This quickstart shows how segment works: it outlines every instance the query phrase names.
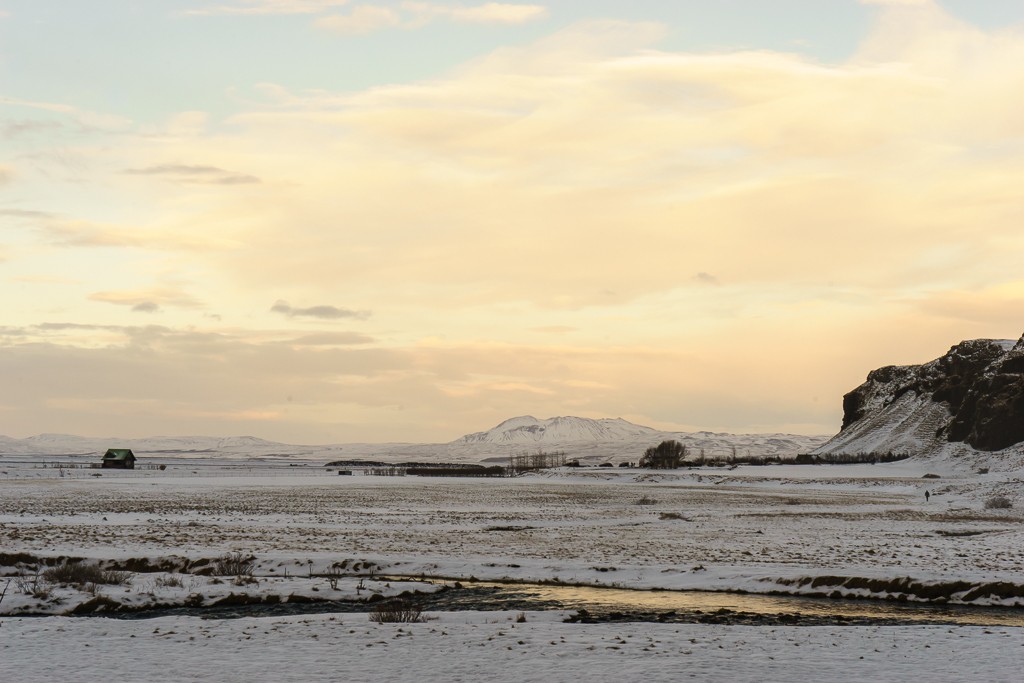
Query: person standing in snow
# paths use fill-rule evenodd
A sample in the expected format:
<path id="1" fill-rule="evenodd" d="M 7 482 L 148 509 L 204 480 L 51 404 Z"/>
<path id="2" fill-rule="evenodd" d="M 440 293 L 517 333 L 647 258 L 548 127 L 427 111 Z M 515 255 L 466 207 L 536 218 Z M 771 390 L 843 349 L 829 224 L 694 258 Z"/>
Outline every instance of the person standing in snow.
<path id="1" fill-rule="evenodd" d="M 927 489 L 924 494 L 926 500 L 926 504 L 929 501 L 930 497 L 930 493 Z"/>

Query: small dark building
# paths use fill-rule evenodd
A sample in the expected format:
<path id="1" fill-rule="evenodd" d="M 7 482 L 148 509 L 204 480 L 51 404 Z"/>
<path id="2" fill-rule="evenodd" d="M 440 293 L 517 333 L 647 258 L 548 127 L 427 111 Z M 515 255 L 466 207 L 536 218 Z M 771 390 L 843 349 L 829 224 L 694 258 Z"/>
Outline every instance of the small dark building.
<path id="1" fill-rule="evenodd" d="M 136 457 L 130 449 L 108 449 L 103 457 L 102 464 L 102 468 L 130 469 L 134 469 Z"/>

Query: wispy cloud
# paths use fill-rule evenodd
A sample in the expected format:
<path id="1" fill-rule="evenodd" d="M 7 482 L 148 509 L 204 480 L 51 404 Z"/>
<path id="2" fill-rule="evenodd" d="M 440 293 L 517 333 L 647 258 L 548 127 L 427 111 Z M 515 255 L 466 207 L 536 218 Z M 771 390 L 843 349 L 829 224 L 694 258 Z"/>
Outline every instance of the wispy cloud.
<path id="1" fill-rule="evenodd" d="M 185 10 L 183 14 L 198 16 L 227 15 L 273 15 L 314 14 L 323 12 L 347 4 L 349 0 L 240 0 L 233 4 L 219 4 Z"/>
<path id="2" fill-rule="evenodd" d="M 349 34 L 365 33 L 382 28 L 399 26 L 416 27 L 437 19 L 469 23 L 521 24 L 546 17 L 549 11 L 543 5 L 493 2 L 474 5 L 451 4 L 410 0 L 398 4 L 364 3 L 353 6 L 349 12 L 321 18 L 315 22 L 318 27 Z M 350 4 L 349 0 L 238 0 L 233 3 L 204 6 L 185 10 L 183 14 L 192 16 L 245 15 L 253 16 L 280 15 L 323 14 Z"/>
<path id="3" fill-rule="evenodd" d="M 159 312 L 162 306 L 169 306 L 177 308 L 194 309 L 200 308 L 204 305 L 197 299 L 181 290 L 166 288 L 156 288 L 139 291 L 106 291 L 92 293 L 88 298 L 94 301 L 130 307 L 133 312 L 152 313 Z"/>
<path id="4" fill-rule="evenodd" d="M 44 211 L 20 209 L 0 209 L 0 216 L 5 216 L 28 220 L 48 220 L 56 218 L 55 215 Z"/>
<path id="5" fill-rule="evenodd" d="M 698 272 L 693 278 L 696 282 L 707 285 L 719 285 L 720 283 L 719 279 L 710 273 L 704 272 Z"/>
<path id="6" fill-rule="evenodd" d="M 46 322 L 31 326 L 24 332 L 28 334 L 30 330 L 53 331 L 96 331 L 129 332 L 138 328 L 116 325 L 103 325 L 79 323 L 61 322 Z M 159 328 L 168 332 L 169 328 Z"/>
<path id="7" fill-rule="evenodd" d="M 531 328 L 534 331 L 546 334 L 565 334 L 578 331 L 578 328 L 564 325 L 550 325 L 548 326 L 543 326 Z"/>
<path id="8" fill-rule="evenodd" d="M 934 0 L 859 0 L 861 4 L 870 5 L 895 6 L 922 7 L 935 5 Z"/>
<path id="9" fill-rule="evenodd" d="M 19 99 L 6 97 L 0 97 L 0 105 L 40 110 L 62 115 L 69 117 L 86 129 L 99 130 L 113 132 L 121 132 L 131 129 L 133 121 L 125 117 L 104 113 L 96 112 L 61 103 Z"/>
<path id="10" fill-rule="evenodd" d="M 459 22 L 482 23 L 520 24 L 544 18 L 549 14 L 547 8 L 541 5 L 491 2 L 478 5 L 467 6 L 415 1 L 402 2 L 402 8 L 418 16 L 428 18 L 437 17 Z"/>
<path id="11" fill-rule="evenodd" d="M 355 7 L 347 14 L 337 14 L 317 19 L 314 24 L 318 27 L 343 34 L 365 34 L 383 28 L 398 26 L 402 24 L 402 16 L 395 10 L 387 7 L 368 5 L 360 5 Z"/>
<path id="12" fill-rule="evenodd" d="M 103 223 L 54 217 L 45 214 L 41 216 L 27 216 L 48 239 L 52 244 L 68 247 L 109 248 L 135 248 L 160 250 L 201 251 L 237 247 L 237 243 L 229 238 L 202 230 L 201 226 L 195 229 L 166 229 Z"/>
<path id="13" fill-rule="evenodd" d="M 214 166 L 178 164 L 159 164 L 143 168 L 129 169 L 124 172 L 133 175 L 147 175 L 160 176 L 173 182 L 222 185 L 233 185 L 261 183 L 260 179 L 252 175 L 233 172 Z"/>
<path id="14" fill-rule="evenodd" d="M 293 346 L 305 346 L 314 347 L 359 345 L 371 343 L 375 341 L 372 337 L 364 334 L 353 332 L 322 332 L 302 336 L 288 340 L 286 343 Z"/>
<path id="15" fill-rule="evenodd" d="M 349 319 L 367 319 L 371 312 L 340 308 L 330 305 L 319 305 L 302 308 L 293 307 L 283 300 L 279 300 L 269 309 L 273 312 L 281 314 L 291 318 L 300 317 L 316 318 L 326 320 Z"/>
<path id="16" fill-rule="evenodd" d="M 64 127 L 60 122 L 51 120 L 18 120 L 16 121 L 9 121 L 2 126 L 2 134 L 4 138 L 11 139 L 34 134 L 51 134 Z"/>
<path id="17" fill-rule="evenodd" d="M 437 20 L 465 23 L 490 24 L 520 24 L 546 17 L 548 13 L 546 7 L 539 5 L 489 2 L 484 4 L 468 6 L 416 1 L 407 1 L 395 6 L 363 4 L 354 6 L 348 14 L 335 14 L 319 18 L 314 22 L 317 27 L 345 34 L 361 34 L 384 28 L 402 27 L 407 28 L 418 28 Z"/>

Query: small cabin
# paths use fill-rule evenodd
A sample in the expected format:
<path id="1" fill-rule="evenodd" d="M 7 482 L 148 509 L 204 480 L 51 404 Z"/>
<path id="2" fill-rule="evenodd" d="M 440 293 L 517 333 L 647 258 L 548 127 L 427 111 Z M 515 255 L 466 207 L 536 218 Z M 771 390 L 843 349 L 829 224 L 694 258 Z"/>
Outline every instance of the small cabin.
<path id="1" fill-rule="evenodd" d="M 131 449 L 108 449 L 103 457 L 102 464 L 102 468 L 130 469 L 134 469 L 136 458 Z"/>

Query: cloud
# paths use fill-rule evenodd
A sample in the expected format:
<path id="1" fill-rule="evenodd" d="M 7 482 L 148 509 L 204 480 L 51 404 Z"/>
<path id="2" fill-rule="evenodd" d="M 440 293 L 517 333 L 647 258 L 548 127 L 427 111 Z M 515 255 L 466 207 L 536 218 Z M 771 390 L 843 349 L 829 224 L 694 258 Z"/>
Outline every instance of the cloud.
<path id="1" fill-rule="evenodd" d="M 935 6 L 934 0 L 859 0 L 861 4 L 870 5 L 892 6 L 903 7 L 922 7 Z"/>
<path id="2" fill-rule="evenodd" d="M 307 317 L 327 320 L 350 319 L 367 319 L 370 315 L 369 311 L 360 311 L 335 307 L 330 305 L 320 305 L 303 308 L 294 308 L 285 301 L 279 300 L 269 309 L 273 312 L 281 314 L 291 318 L 298 317 Z"/>
<path id="3" fill-rule="evenodd" d="M 0 186 L 8 184 L 12 182 L 14 177 L 14 173 L 12 169 L 8 166 L 0 165 Z"/>
<path id="4" fill-rule="evenodd" d="M 56 131 L 61 130 L 64 126 L 59 121 L 45 120 L 21 120 L 17 121 L 10 121 L 4 124 L 2 128 L 2 134 L 4 138 L 11 139 L 23 137 L 31 135 L 40 134 L 52 135 Z"/>
<path id="5" fill-rule="evenodd" d="M 161 251 L 200 252 L 204 251 L 237 248 L 238 243 L 225 234 L 205 230 L 200 226 L 188 223 L 181 225 L 172 224 L 168 227 L 158 224 L 153 226 L 112 224 L 64 218 L 43 212 L 24 212 L 19 217 L 35 224 L 39 232 L 53 245 L 64 247 L 103 248 L 123 248 Z"/>
<path id="6" fill-rule="evenodd" d="M 32 329 L 47 331 L 67 331 L 86 330 L 91 331 L 100 330 L 107 331 L 126 332 L 132 329 L 121 326 L 88 324 L 60 322 L 62 323 L 51 323 L 47 322 L 32 326 Z"/>
<path id="7" fill-rule="evenodd" d="M 184 11 L 184 14 L 197 16 L 222 15 L 270 15 L 313 14 L 320 13 L 347 4 L 349 0 L 241 0 L 234 4 L 203 7 Z"/>
<path id="8" fill-rule="evenodd" d="M 0 332 L 0 375 L 19 384 L 18 400 L 5 406 L 27 436 L 58 422 L 73 433 L 136 436 L 164 433 L 172 425 L 195 434 L 251 434 L 295 443 L 381 440 L 446 441 L 514 415 L 535 412 L 543 415 L 578 414 L 599 417 L 629 412 L 632 416 L 650 415 L 662 396 L 682 396 L 676 408 L 692 407 L 694 416 L 702 418 L 711 411 L 694 400 L 687 404 L 685 396 L 710 386 L 695 373 L 668 373 L 666 367 L 699 367 L 687 352 L 467 343 L 386 348 L 369 346 L 358 339 L 331 338 L 331 343 L 296 343 L 295 338 L 238 330 L 193 330 L 154 326 L 105 326 L 52 323 L 47 330 L 14 328 Z M 776 396 L 777 387 L 745 385 L 745 402 L 736 409 L 745 416 L 756 413 L 759 402 L 769 403 L 777 415 L 799 414 L 794 405 Z M 738 374 L 751 368 L 740 358 L 733 372 Z M 720 392 L 712 391 L 710 403 L 726 402 Z M 789 382 L 788 369 L 777 367 L 775 374 Z M 339 425 L 338 414 L 345 414 L 348 424 Z"/>
<path id="9" fill-rule="evenodd" d="M 704 272 L 698 272 L 693 279 L 698 282 L 702 284 L 711 285 L 719 285 L 720 283 L 718 279 L 714 275 Z"/>
<path id="10" fill-rule="evenodd" d="M 45 211 L 18 209 L 0 209 L 0 216 L 4 216 L 28 220 L 45 220 L 56 219 L 55 215 Z"/>
<path id="11" fill-rule="evenodd" d="M 84 130 L 118 133 L 128 132 L 134 125 L 131 119 L 121 116 L 87 110 L 66 104 L 4 97 L 0 97 L 0 105 L 6 105 L 12 107 L 19 107 L 44 111 L 68 117 L 77 123 Z"/>
<path id="12" fill-rule="evenodd" d="M 555 334 L 560 335 L 578 331 L 578 328 L 564 325 L 552 325 L 548 326 L 543 326 L 531 328 L 534 331 L 546 334 Z"/>
<path id="13" fill-rule="evenodd" d="M 35 331 L 15 343 L 38 346 L 0 355 L 0 376 L 44 377 L 25 401 L 47 416 L 47 394 L 67 405 L 126 387 L 89 385 L 99 368 L 129 377 L 151 371 L 154 405 L 196 412 L 190 431 L 244 429 L 209 418 L 227 405 L 256 414 L 280 413 L 273 435 L 333 433 L 339 413 L 350 416 L 354 433 L 392 438 L 395 423 L 417 440 L 445 432 L 448 438 L 518 413 L 626 415 L 739 431 L 754 425 L 839 425 L 841 397 L 880 364 L 929 361 L 961 338 L 1020 336 L 1021 180 L 1024 175 L 1024 41 L 1019 30 L 981 31 L 928 6 L 920 11 L 882 11 L 854 59 L 828 64 L 788 53 L 742 50 L 702 53 L 658 50 L 665 26 L 616 22 L 580 23 L 527 45 L 502 48 L 429 80 L 349 92 L 301 91 L 268 84 L 270 96 L 216 126 L 193 127 L 177 136 L 111 139 L 90 187 L 113 201 L 87 220 L 50 215 L 8 214 L 37 227 L 51 260 L 35 263 L 36 272 L 121 275 L 108 264 L 115 256 L 155 277 L 169 270 L 202 287 L 204 304 L 252 327 L 234 330 L 197 314 L 192 317 L 215 327 L 201 334 L 153 329 Z M 257 327 L 331 327 L 368 313 L 327 305 L 294 307 L 276 297 L 329 302 L 345 291 L 369 311 L 387 310 L 388 328 L 368 330 L 378 342 Z M 246 191 L 182 183 L 140 183 L 121 168 L 168 180 L 219 176 L 167 160 L 212 160 L 209 168 L 275 179 Z M 116 322 L 133 306 L 155 302 L 169 322 L 176 312 L 144 284 L 93 284 L 85 291 L 123 289 L 120 308 L 92 306 Z M 161 407 L 144 408 L 145 390 L 128 386 L 133 424 L 160 426 Z M 80 406 L 61 413 L 79 424 L 116 431 L 114 420 Z M 79 283 L 21 316 L 39 315 L 83 296 Z M 283 417 L 285 386 L 309 412 Z M 108 247 L 93 253 L 64 253 L 52 246 Z M 60 388 L 60 368 L 82 385 Z M 122 352 L 145 347 L 146 359 Z"/>
<path id="14" fill-rule="evenodd" d="M 407 28 L 419 28 L 437 19 L 463 23 L 494 24 L 520 24 L 546 17 L 549 13 L 544 6 L 493 2 L 478 5 L 466 6 L 414 1 L 407 1 L 394 8 L 380 5 L 361 4 L 353 7 L 348 14 L 337 14 L 317 19 L 314 23 L 317 27 L 345 34 L 363 34 L 384 28 L 402 27 Z"/>
<path id="15" fill-rule="evenodd" d="M 88 300 L 130 307 L 133 312 L 153 313 L 159 312 L 162 306 L 170 306 L 178 308 L 193 309 L 201 308 L 204 304 L 195 298 L 179 290 L 167 288 L 155 288 L 141 291 L 110 291 L 96 292 L 89 295 Z"/>
<path id="16" fill-rule="evenodd" d="M 261 183 L 260 179 L 255 176 L 228 171 L 214 166 L 178 164 L 159 164 L 143 168 L 129 169 L 125 173 L 136 175 L 153 175 L 163 177 L 173 182 L 221 185 L 235 185 Z"/>
<path id="17" fill-rule="evenodd" d="M 376 340 L 368 335 L 352 332 L 323 332 L 300 336 L 290 340 L 287 343 L 293 346 L 302 347 L 344 346 L 355 345 L 360 345 L 372 343 Z"/>
<path id="18" fill-rule="evenodd" d="M 959 291 L 932 292 L 907 301 L 920 313 L 963 326 L 982 324 L 992 327 L 1011 329 L 1024 328 L 1020 323 L 1020 312 L 1024 306 L 1024 280 L 1011 280 L 995 286 Z"/>
<path id="19" fill-rule="evenodd" d="M 995 249 L 935 268 L 920 259 L 922 242 L 958 248 L 966 238 L 957 224 L 983 224 L 995 234 L 1013 234 L 1006 218 L 1017 202 L 1011 180 L 1024 169 L 1024 149 L 1006 143 L 1024 135 L 1017 84 L 1024 74 L 1024 41 L 951 26 L 942 28 L 970 45 L 969 53 L 932 32 L 930 18 L 921 17 L 922 28 L 901 34 L 914 39 L 888 45 L 884 56 L 828 66 L 790 54 L 742 51 L 714 55 L 654 51 L 660 27 L 606 22 L 576 26 L 526 47 L 502 49 L 431 82 L 383 87 L 349 96 L 327 93 L 289 93 L 286 106 L 240 116 L 233 120 L 252 139 L 290 141 L 277 152 L 279 174 L 303 179 L 303 197 L 290 216 L 261 204 L 267 235 L 276 223 L 300 240 L 308 257 L 302 276 L 333 283 L 367 281 L 395 293 L 402 282 L 422 283 L 423 303 L 441 307 L 519 299 L 554 308 L 619 305 L 650 296 L 668 296 L 679 284 L 679 259 L 701 262 L 705 271 L 730 284 L 781 283 L 754 294 L 785 299 L 810 283 L 838 282 L 876 292 L 930 283 L 935 277 L 967 278 L 968 267 L 990 257 L 1008 268 L 1009 252 Z M 275 277 L 294 280 L 287 264 L 270 265 Z M 312 141 L 333 139 L 329 159 Z M 639 236 L 625 236 L 622 225 L 638 226 Z M 344 233 L 345 251 L 330 246 Z"/>
<path id="20" fill-rule="evenodd" d="M 343 34 L 365 34 L 382 28 L 398 26 L 402 23 L 402 17 L 398 12 L 390 8 L 371 5 L 359 5 L 352 8 L 350 13 L 343 15 L 333 15 L 317 19 L 313 24 L 320 28 Z"/>
<path id="21" fill-rule="evenodd" d="M 428 2 L 416 2 L 410 1 L 402 3 L 402 8 L 421 18 L 426 19 L 437 17 L 459 22 L 476 23 L 520 24 L 548 17 L 547 7 L 537 5 L 489 2 L 473 6 L 448 5 Z"/>

